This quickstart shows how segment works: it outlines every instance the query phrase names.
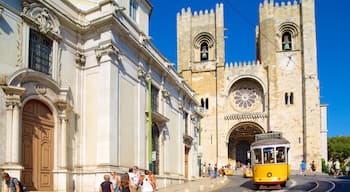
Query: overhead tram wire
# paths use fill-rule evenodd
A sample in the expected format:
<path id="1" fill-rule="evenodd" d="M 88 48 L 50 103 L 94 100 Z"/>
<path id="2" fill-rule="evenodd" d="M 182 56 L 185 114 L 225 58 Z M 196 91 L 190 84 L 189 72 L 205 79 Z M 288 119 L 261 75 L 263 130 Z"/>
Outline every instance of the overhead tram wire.
<path id="1" fill-rule="evenodd" d="M 243 20 L 244 21 L 255 30 L 256 24 L 255 24 L 239 10 L 230 0 L 222 0 L 225 2 L 231 7 L 233 11 L 237 13 Z M 272 44 L 277 51 L 278 48 L 276 44 L 275 44 L 273 40 L 269 39 L 265 34 L 260 31 L 259 30 L 259 34 L 265 38 L 266 38 L 268 42 Z M 283 54 L 285 57 L 289 58 L 289 55 L 288 57 L 284 51 Z M 290 60 L 295 64 L 296 64 L 294 60 Z"/>

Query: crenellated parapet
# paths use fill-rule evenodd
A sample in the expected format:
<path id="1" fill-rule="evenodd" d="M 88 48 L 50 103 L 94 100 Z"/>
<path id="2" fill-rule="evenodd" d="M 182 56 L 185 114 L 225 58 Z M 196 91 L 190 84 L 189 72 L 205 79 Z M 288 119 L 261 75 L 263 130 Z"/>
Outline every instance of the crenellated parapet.
<path id="1" fill-rule="evenodd" d="M 274 0 L 269 0 L 271 1 L 265 0 L 264 1 L 263 3 L 260 3 L 259 9 L 259 13 L 260 21 L 266 19 L 271 18 L 272 16 L 276 17 L 276 16 L 280 18 L 284 16 L 289 17 L 298 15 L 300 11 L 300 4 L 296 1 L 298 0 L 289 1 L 291 0 L 279 2 L 274 2 Z"/>
<path id="2" fill-rule="evenodd" d="M 224 75 L 225 85 L 224 87 L 225 91 L 223 91 L 227 94 L 234 82 L 238 81 L 240 79 L 245 78 L 249 78 L 257 80 L 261 85 L 266 92 L 267 78 L 267 73 L 265 65 L 258 60 L 256 61 L 247 61 L 243 62 L 227 63 L 225 65 Z"/>
<path id="3" fill-rule="evenodd" d="M 255 61 L 249 61 L 237 62 L 231 63 L 233 62 L 227 63 L 225 65 L 225 69 L 229 69 L 233 67 L 239 68 L 240 67 L 248 67 L 261 66 L 261 64 L 259 60 Z"/>
<path id="4" fill-rule="evenodd" d="M 177 17 L 185 17 L 194 16 L 192 17 L 199 16 L 214 16 L 216 11 L 216 13 L 220 13 L 219 12 L 223 13 L 223 5 L 221 2 L 220 4 L 216 4 L 215 12 L 214 9 L 212 9 L 208 10 L 208 9 L 196 11 L 192 12 L 191 8 L 189 6 L 186 10 L 184 7 L 181 11 L 182 12 L 177 13 Z"/>

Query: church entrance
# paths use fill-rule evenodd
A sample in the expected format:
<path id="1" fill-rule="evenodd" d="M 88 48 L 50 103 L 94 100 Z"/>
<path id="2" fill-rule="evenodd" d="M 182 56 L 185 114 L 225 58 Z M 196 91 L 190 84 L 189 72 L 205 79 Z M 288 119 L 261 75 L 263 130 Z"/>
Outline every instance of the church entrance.
<path id="1" fill-rule="evenodd" d="M 53 174 L 52 172 L 53 168 L 54 134 L 54 121 L 52 113 L 48 107 L 39 101 L 35 100 L 31 100 L 24 105 L 22 116 L 22 164 L 24 168 L 22 172 L 21 180 L 29 191 L 53 191 Z"/>
<path id="2" fill-rule="evenodd" d="M 231 165 L 235 165 L 240 168 L 242 165 L 246 165 L 251 162 L 250 161 L 250 146 L 255 140 L 255 134 L 259 134 L 264 132 L 262 128 L 258 125 L 254 123 L 240 123 L 232 128 L 231 130 L 232 130 L 229 137 L 228 148 L 228 160 Z"/>

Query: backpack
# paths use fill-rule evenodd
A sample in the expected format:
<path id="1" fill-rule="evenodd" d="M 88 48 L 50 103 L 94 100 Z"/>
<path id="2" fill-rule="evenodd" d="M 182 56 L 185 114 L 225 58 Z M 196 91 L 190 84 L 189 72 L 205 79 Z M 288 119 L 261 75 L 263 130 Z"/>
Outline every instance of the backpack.
<path id="1" fill-rule="evenodd" d="M 18 179 L 14 178 L 11 178 L 11 183 L 12 181 L 15 186 L 15 181 L 13 180 L 17 180 L 18 184 L 20 188 L 20 192 L 25 192 L 25 188 L 23 184 L 24 183 L 21 183 Z"/>
<path id="2" fill-rule="evenodd" d="M 20 192 L 25 192 L 25 188 L 22 182 L 18 181 L 19 182 Z"/>

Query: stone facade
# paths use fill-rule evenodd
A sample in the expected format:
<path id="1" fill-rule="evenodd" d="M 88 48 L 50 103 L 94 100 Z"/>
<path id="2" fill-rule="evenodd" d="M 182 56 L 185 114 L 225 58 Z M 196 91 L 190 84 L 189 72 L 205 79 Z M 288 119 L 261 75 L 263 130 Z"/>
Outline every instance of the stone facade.
<path id="1" fill-rule="evenodd" d="M 224 9 L 223 4 L 217 4 L 215 10 L 196 11 L 192 12 L 190 8 L 182 10 L 177 16 L 177 36 L 178 70 L 187 82 L 197 93 L 197 98 L 205 112 L 204 117 L 201 122 L 201 130 L 205 152 L 203 154 L 203 162 L 218 163 L 219 166 L 227 164 L 235 164 L 239 159 L 242 163 L 247 163 L 250 145 L 254 140 L 254 134 L 272 131 L 282 132 L 283 136 L 291 143 L 290 160 L 292 170 L 299 170 L 299 164 L 303 159 L 310 164 L 313 159 L 317 162 L 319 172 L 321 168 L 321 158 L 327 159 L 323 154 L 327 153 L 327 144 L 326 106 L 320 107 L 319 83 L 317 69 L 314 0 L 302 0 L 299 4 L 295 1 L 280 4 L 265 0 L 259 7 L 259 21 L 256 31 L 256 61 L 230 63 L 224 61 Z"/>
<path id="2" fill-rule="evenodd" d="M 194 97 L 195 93 L 177 73 L 173 67 L 152 44 L 148 35 L 149 18 L 152 7 L 148 0 L 121 0 L 105 1 L 65 0 L 61 1 L 51 0 L 2 0 L 0 4 L 0 136 L 0 151 L 0 170 L 5 171 L 22 180 L 29 190 L 62 191 L 97 191 L 104 174 L 114 171 L 121 173 L 127 172 L 128 168 L 136 165 L 143 169 L 152 169 L 158 177 L 158 188 L 173 182 L 179 182 L 199 176 L 198 154 L 200 113 L 197 109 L 198 103 Z"/>

